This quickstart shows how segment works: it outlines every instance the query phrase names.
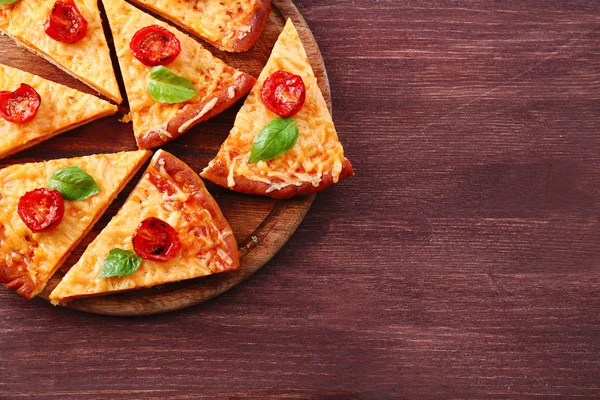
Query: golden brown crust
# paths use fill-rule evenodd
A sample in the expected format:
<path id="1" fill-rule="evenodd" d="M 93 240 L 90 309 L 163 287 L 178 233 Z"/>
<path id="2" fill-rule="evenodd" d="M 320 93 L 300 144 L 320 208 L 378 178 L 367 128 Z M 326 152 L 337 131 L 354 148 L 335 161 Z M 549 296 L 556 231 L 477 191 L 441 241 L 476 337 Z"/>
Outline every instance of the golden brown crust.
<path id="1" fill-rule="evenodd" d="M 198 32 L 194 32 L 192 28 L 181 21 L 174 18 L 166 11 L 157 7 L 139 0 L 131 0 L 131 2 L 142 8 L 148 8 L 165 19 L 169 20 L 174 24 L 183 29 L 197 36 L 219 49 L 228 52 L 243 52 L 247 51 L 254 45 L 261 35 L 267 22 L 272 9 L 271 0 L 257 0 L 251 20 L 249 24 L 250 29 L 246 35 L 242 38 L 229 41 L 229 43 L 224 43 L 201 36 Z"/>
<path id="2" fill-rule="evenodd" d="M 248 194 L 253 194 L 272 197 L 278 199 L 283 199 L 307 195 L 321 191 L 333 184 L 333 177 L 329 174 L 324 174 L 318 187 L 313 186 L 310 182 L 306 182 L 299 186 L 289 185 L 281 189 L 269 192 L 270 185 L 266 183 L 252 180 L 238 176 L 234 176 L 235 186 L 229 188 L 227 181 L 229 170 L 216 162 L 200 174 L 205 178 L 219 185 L 230 189 L 236 191 Z M 354 172 L 351 164 L 349 160 L 345 159 L 339 176 L 339 180 L 353 176 Z"/>
<path id="3" fill-rule="evenodd" d="M 232 48 L 224 50 L 235 52 L 244 52 L 249 50 L 256 42 L 260 37 L 268 19 L 271 11 L 271 0 L 258 0 L 256 4 L 250 25 L 251 28 L 247 35 L 240 39 L 233 40 L 230 44 Z"/>
<path id="4" fill-rule="evenodd" d="M 257 80 L 247 73 L 242 73 L 234 82 L 229 85 L 224 85 L 209 98 L 204 101 L 198 103 L 194 103 L 187 107 L 169 122 L 167 126 L 167 131 L 171 137 L 165 137 L 164 133 L 156 131 L 151 131 L 146 136 L 138 138 L 138 147 L 141 149 L 148 149 L 160 146 L 184 133 L 193 126 L 209 119 L 228 108 L 247 94 L 251 89 Z M 205 106 L 216 97 L 217 101 L 212 108 L 198 119 L 194 120 L 203 110 Z M 234 88 L 235 92 L 234 96 L 230 97 L 230 87 Z M 193 123 L 188 123 L 193 120 Z"/>
<path id="5" fill-rule="evenodd" d="M 153 166 L 157 166 L 162 164 L 166 172 L 181 189 L 192 194 L 195 201 L 196 201 L 211 214 L 216 227 L 220 232 L 227 231 L 232 232 L 230 225 L 224 217 L 217 203 L 208 192 L 201 178 L 186 164 L 171 154 L 163 150 L 159 150 L 153 160 Z M 228 249 L 228 255 L 232 258 L 233 262 L 230 267 L 219 272 L 231 270 L 238 268 L 240 264 L 239 259 L 238 245 L 233 234 L 223 237 Z"/>
<path id="6" fill-rule="evenodd" d="M 11 290 L 15 290 L 22 296 L 28 299 L 34 298 L 36 290 L 35 285 L 30 276 L 28 275 L 26 266 L 21 262 L 16 262 L 9 266 L 6 262 L 0 262 L 0 283 L 1 283 Z"/>

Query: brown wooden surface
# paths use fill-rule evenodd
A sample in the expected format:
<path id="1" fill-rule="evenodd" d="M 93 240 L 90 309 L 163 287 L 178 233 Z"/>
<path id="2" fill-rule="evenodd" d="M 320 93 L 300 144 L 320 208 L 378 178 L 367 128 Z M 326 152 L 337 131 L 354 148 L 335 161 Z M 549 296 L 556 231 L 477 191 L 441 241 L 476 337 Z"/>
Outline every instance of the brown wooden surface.
<path id="1" fill-rule="evenodd" d="M 600 390 L 600 1 L 321 1 L 295 1 L 314 32 L 325 59 L 332 88 L 335 122 L 358 175 L 318 196 L 297 233 L 269 264 L 247 281 L 214 300 L 176 313 L 132 319 L 93 316 L 50 306 L 44 300 L 25 301 L 4 290 L 0 291 L 0 397 L 79 398 L 381 399 L 462 398 L 599 398 Z M 216 126 L 232 124 L 232 112 L 211 122 Z M 210 146 L 215 147 L 219 137 L 208 135 Z M 68 134 L 54 140 L 55 145 L 69 139 Z M 53 146 L 39 151 L 52 156 Z M 111 148 L 100 136 L 98 144 Z"/>

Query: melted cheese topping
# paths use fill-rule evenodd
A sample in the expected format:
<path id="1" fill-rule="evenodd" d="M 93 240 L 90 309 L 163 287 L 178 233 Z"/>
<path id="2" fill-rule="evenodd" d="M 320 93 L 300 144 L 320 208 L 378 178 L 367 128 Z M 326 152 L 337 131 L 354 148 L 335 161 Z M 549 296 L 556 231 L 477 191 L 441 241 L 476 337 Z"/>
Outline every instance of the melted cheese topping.
<path id="1" fill-rule="evenodd" d="M 234 235 L 230 228 L 220 231 L 215 224 L 213 215 L 218 213 L 220 217 L 220 209 L 210 210 L 203 206 L 202 197 L 167 173 L 159 160 L 162 151 L 158 151 L 144 175 L 122 208 L 95 240 L 90 244 L 79 261 L 71 269 L 51 294 L 50 299 L 56 302 L 74 297 L 95 295 L 146 287 L 204 276 L 232 269 L 234 262 L 229 255 L 225 237 Z M 111 249 L 118 248 L 129 250 L 133 249 L 132 238 L 140 222 L 149 217 L 156 217 L 169 223 L 179 234 L 182 250 L 174 259 L 167 262 L 158 262 L 143 260 L 139 269 L 129 276 L 97 279 L 104 261 Z M 210 197 L 206 189 L 202 187 L 203 196 Z"/>
<path id="2" fill-rule="evenodd" d="M 45 162 L 14 165 L 0 170 L 0 269 L 4 266 L 16 266 L 25 270 L 34 283 L 37 290 L 31 297 L 39 293 L 70 251 L 88 231 L 106 209 L 118 192 L 137 170 L 149 155 L 148 151 L 136 151 L 111 154 L 95 155 L 77 158 L 53 160 Z M 48 232 L 32 233 L 17 214 L 18 201 L 26 192 L 42 187 L 47 187 L 47 179 L 55 171 L 72 165 L 79 166 L 92 176 L 101 188 L 102 192 L 82 201 L 64 201 L 65 211 L 62 221 L 55 230 Z"/>
<path id="3" fill-rule="evenodd" d="M 222 50 L 233 51 L 234 42 L 242 39 L 251 32 L 253 20 L 258 1 L 254 0 L 239 1 L 231 0 L 187 0 L 176 4 L 171 0 L 132 0 L 139 4 L 150 8 L 161 15 L 211 43 Z"/>
<path id="4" fill-rule="evenodd" d="M 217 165 L 229 169 L 228 186 L 235 187 L 235 177 L 241 177 L 269 184 L 268 193 L 292 185 L 299 186 L 307 182 L 318 188 L 324 174 L 331 174 L 334 182 L 338 181 L 345 158 L 342 145 L 339 141 L 333 122 L 301 41 L 292 22 L 289 19 L 275 46 L 268 62 L 237 116 L 234 126 L 215 159 L 211 161 L 205 171 Z M 261 91 L 265 80 L 277 70 L 284 70 L 302 77 L 307 91 L 305 104 L 298 114 L 293 117 L 299 127 L 299 138 L 294 147 L 286 153 L 267 162 L 249 163 L 249 158 L 254 138 L 267 124 L 279 116 L 266 108 L 261 99 Z"/>
<path id="5" fill-rule="evenodd" d="M 37 91 L 41 99 L 41 104 L 37 114 L 33 120 L 25 124 L 15 124 L 0 117 L 0 158 L 35 144 L 67 130 L 104 116 L 112 115 L 117 111 L 117 107 L 96 97 L 47 80 L 40 77 L 11 67 L 0 65 L 0 91 L 14 91 L 23 83 L 30 85 Z"/>
<path id="6" fill-rule="evenodd" d="M 0 29 L 23 44 L 31 50 L 46 58 L 113 101 L 121 104 L 122 100 L 112 65 L 109 50 L 104 33 L 98 7 L 97 0 L 75 0 L 77 7 L 88 23 L 87 32 L 85 38 L 73 44 L 62 43 L 51 38 L 44 32 L 44 24 L 55 1 L 39 0 L 20 0 L 10 5 L 0 6 Z"/>
<path id="7" fill-rule="evenodd" d="M 119 61 L 129 101 L 131 115 L 136 139 L 147 136 L 150 132 L 155 131 L 160 133 L 165 141 L 172 137 L 167 131 L 169 121 L 191 104 L 214 99 L 218 90 L 232 83 L 237 71 L 215 57 L 192 38 L 121 0 L 104 0 L 105 6 L 113 35 Z M 175 60 L 167 66 L 171 71 L 192 81 L 198 95 L 189 102 L 174 104 L 165 104 L 157 102 L 152 98 L 146 87 L 152 67 L 146 66 L 134 57 L 130 49 L 130 40 L 138 30 L 151 25 L 158 25 L 166 28 L 177 37 L 181 45 L 181 52 Z"/>

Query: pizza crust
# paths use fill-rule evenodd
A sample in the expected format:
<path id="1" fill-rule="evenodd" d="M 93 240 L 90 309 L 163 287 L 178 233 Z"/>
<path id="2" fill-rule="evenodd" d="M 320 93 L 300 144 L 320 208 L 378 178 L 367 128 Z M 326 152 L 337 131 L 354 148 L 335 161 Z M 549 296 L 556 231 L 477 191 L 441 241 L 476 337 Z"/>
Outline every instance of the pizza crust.
<path id="1" fill-rule="evenodd" d="M 195 29 L 192 22 L 188 22 L 177 15 L 172 15 L 169 11 L 165 9 L 165 4 L 156 0 L 132 0 L 133 3 L 143 8 L 147 8 L 176 25 L 206 41 L 220 50 L 231 52 L 244 52 L 249 50 L 256 42 L 260 38 L 271 12 L 271 0 L 256 0 L 251 15 L 251 20 L 239 26 L 237 31 L 229 33 L 234 37 L 225 41 L 214 38 L 210 38 Z"/>
<path id="2" fill-rule="evenodd" d="M 35 297 L 37 291 L 34 283 L 27 272 L 27 269 L 23 262 L 10 264 L 1 262 L 0 265 L 0 283 L 4 284 L 7 289 L 14 290 L 22 296 L 28 299 Z M 69 253 L 73 250 L 71 249 Z"/>
<path id="3" fill-rule="evenodd" d="M 310 182 L 305 182 L 299 185 L 288 185 L 280 189 L 272 190 L 272 185 L 263 182 L 252 180 L 242 176 L 234 176 L 235 185 L 229 188 L 242 193 L 266 196 L 278 199 L 285 199 L 297 196 L 303 196 L 312 194 L 323 190 L 335 183 L 331 174 L 327 173 L 321 177 L 319 185 L 315 186 Z M 228 180 L 229 170 L 218 162 L 218 161 L 202 172 L 202 177 L 211 181 L 221 186 L 229 187 Z M 338 181 L 355 175 L 350 160 L 345 159 L 342 165 L 342 170 L 339 175 Z"/>
<path id="4" fill-rule="evenodd" d="M 244 52 L 249 50 L 256 42 L 260 37 L 265 26 L 271 11 L 271 0 L 257 0 L 254 11 L 253 17 L 250 23 L 250 30 L 243 38 L 236 38 L 229 43 L 229 48 L 223 48 L 223 50 L 235 52 Z"/>
<path id="5" fill-rule="evenodd" d="M 171 140 L 181 135 L 195 125 L 211 118 L 217 115 L 234 104 L 248 93 L 257 80 L 249 74 L 241 73 L 237 79 L 230 85 L 225 86 L 214 92 L 212 97 L 198 103 L 191 103 L 168 122 L 166 131 L 151 130 L 147 135 L 137 138 L 137 144 L 140 149 L 149 149 L 163 145 L 166 141 Z"/>
<path id="6" fill-rule="evenodd" d="M 210 213 L 213 219 L 215 225 L 219 231 L 231 231 L 231 227 L 223 215 L 218 205 L 212 196 L 210 196 L 201 178 L 188 166 L 170 153 L 160 150 L 155 157 L 156 161 L 155 164 L 162 164 L 167 174 L 173 177 L 175 182 L 177 182 L 180 188 L 185 187 L 189 187 L 196 197 Z M 237 269 L 240 265 L 238 247 L 234 235 L 229 235 L 223 238 L 228 247 L 228 253 L 234 261 L 229 270 Z"/>

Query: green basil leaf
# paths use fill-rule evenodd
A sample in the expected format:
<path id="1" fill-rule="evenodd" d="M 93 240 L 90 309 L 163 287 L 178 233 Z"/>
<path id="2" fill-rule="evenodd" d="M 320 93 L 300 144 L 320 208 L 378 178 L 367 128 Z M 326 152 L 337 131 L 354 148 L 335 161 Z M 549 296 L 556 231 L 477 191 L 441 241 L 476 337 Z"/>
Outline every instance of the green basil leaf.
<path id="1" fill-rule="evenodd" d="M 58 190 L 65 199 L 73 201 L 78 200 L 83 200 L 101 192 L 100 188 L 92 176 L 79 167 L 74 165 L 56 171 L 51 175 L 48 181 L 48 186 L 54 190 Z"/>
<path id="2" fill-rule="evenodd" d="M 15 3 L 15 2 L 19 0 L 0 0 L 0 5 L 3 5 Z"/>
<path id="3" fill-rule="evenodd" d="M 125 250 L 117 248 L 111 250 L 105 260 L 101 271 L 97 279 L 112 277 L 121 277 L 129 275 L 135 272 L 140 267 L 142 260 L 133 250 Z"/>
<path id="4" fill-rule="evenodd" d="M 295 120 L 291 118 L 277 118 L 268 123 L 258 134 L 254 139 L 249 161 L 253 163 L 261 161 L 268 161 L 278 156 L 283 154 L 292 148 L 297 141 L 299 134 L 298 126 Z"/>
<path id="5" fill-rule="evenodd" d="M 192 82 L 188 79 L 175 74 L 167 68 L 163 66 L 156 66 L 151 70 L 150 79 L 148 82 L 148 90 L 152 97 L 158 102 L 172 104 L 184 102 L 189 100 L 196 96 L 197 94 Z"/>

